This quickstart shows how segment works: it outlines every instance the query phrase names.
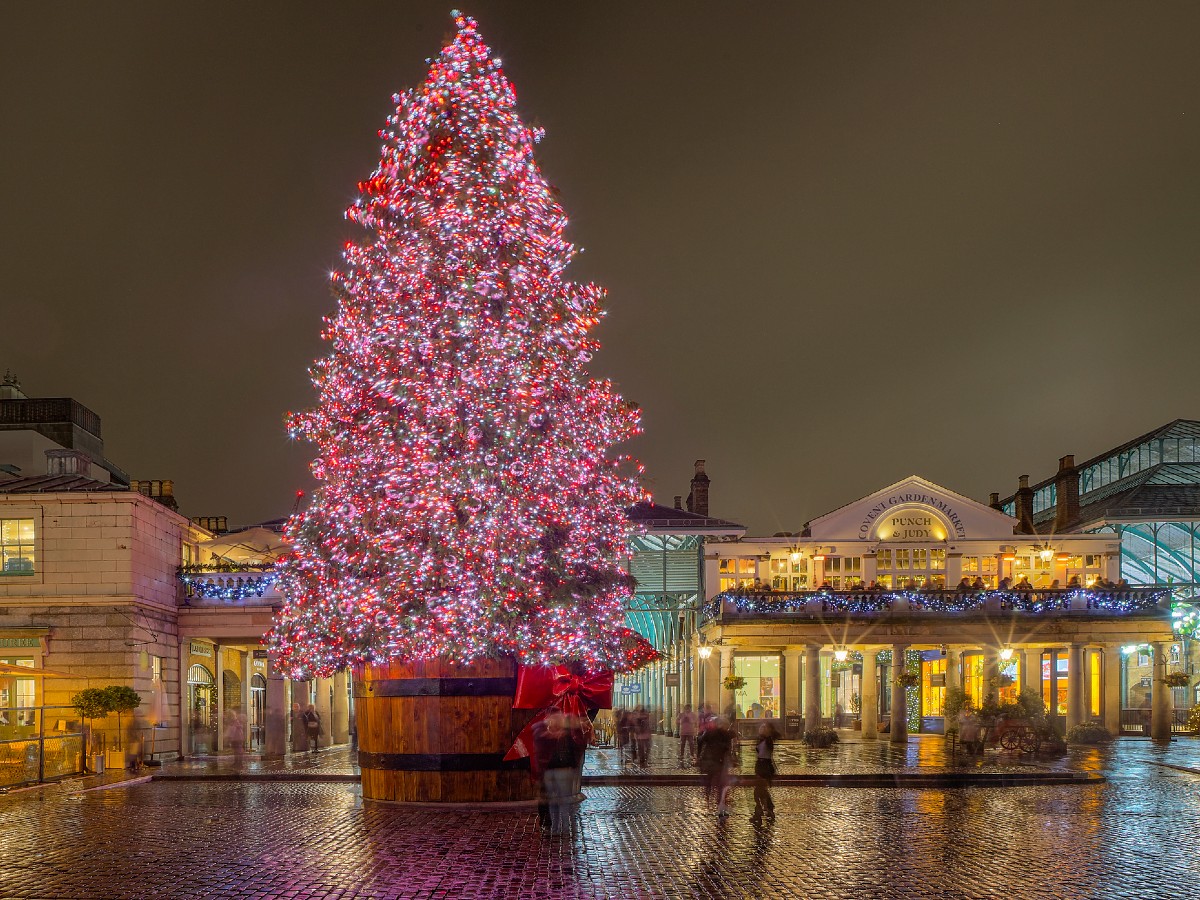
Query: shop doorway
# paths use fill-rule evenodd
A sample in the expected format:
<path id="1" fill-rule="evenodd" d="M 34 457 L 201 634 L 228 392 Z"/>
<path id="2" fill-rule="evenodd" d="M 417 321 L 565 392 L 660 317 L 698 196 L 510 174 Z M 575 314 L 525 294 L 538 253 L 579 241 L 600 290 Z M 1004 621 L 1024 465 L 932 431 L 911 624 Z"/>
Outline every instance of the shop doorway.
<path id="1" fill-rule="evenodd" d="M 190 742 L 189 753 L 194 754 L 208 754 L 216 752 L 217 715 L 216 690 L 213 674 L 204 665 L 196 664 L 189 667 L 187 680 L 189 702 L 188 707 Z"/>
<path id="2" fill-rule="evenodd" d="M 251 750 L 262 750 L 265 739 L 265 715 L 267 682 L 264 676 L 256 673 L 251 677 L 250 692 L 249 729 Z"/>

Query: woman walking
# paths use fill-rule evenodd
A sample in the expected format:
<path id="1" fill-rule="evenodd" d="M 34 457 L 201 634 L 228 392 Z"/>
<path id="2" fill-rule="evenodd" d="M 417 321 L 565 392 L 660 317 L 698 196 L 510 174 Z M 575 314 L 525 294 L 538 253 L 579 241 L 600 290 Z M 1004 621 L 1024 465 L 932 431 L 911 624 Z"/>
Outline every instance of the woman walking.
<path id="1" fill-rule="evenodd" d="M 770 793 L 770 785 L 776 773 L 776 769 L 773 758 L 775 743 L 780 735 L 772 723 L 766 722 L 760 726 L 756 745 L 755 784 L 753 793 L 755 804 L 755 810 L 751 820 L 754 825 L 762 825 L 764 814 L 769 821 L 775 821 L 774 803 Z"/>

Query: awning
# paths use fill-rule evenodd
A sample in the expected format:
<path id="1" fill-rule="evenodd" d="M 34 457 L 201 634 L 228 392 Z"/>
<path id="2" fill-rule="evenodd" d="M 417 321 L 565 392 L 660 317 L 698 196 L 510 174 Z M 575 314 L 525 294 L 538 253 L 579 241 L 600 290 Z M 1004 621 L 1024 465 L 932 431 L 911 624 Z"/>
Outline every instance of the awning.
<path id="1" fill-rule="evenodd" d="M 89 677 L 81 674 L 66 673 L 54 670 L 13 665 L 0 662 L 0 676 L 7 675 L 13 675 L 23 677 L 42 677 L 79 679 Z"/>

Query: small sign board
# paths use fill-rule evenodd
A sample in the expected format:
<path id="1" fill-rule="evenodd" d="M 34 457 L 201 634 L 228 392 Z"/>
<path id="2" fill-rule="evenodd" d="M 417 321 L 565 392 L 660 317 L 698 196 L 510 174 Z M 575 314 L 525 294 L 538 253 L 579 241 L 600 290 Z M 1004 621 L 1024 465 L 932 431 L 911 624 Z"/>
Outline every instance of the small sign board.
<path id="1" fill-rule="evenodd" d="M 212 645 L 198 642 L 191 642 L 189 648 L 190 654 L 194 656 L 209 657 L 213 657 Z"/>
<path id="2" fill-rule="evenodd" d="M 666 673 L 664 677 L 664 685 L 667 687 L 674 687 L 678 688 L 680 685 L 680 677 L 678 673 Z"/>
<path id="3" fill-rule="evenodd" d="M 621 684 L 618 692 L 622 695 L 627 695 L 640 694 L 642 687 L 640 683 Z"/>
<path id="4" fill-rule="evenodd" d="M 258 660 L 265 660 L 268 658 L 269 652 L 267 649 L 253 649 L 253 659 Z"/>
<path id="5" fill-rule="evenodd" d="M 929 683 L 930 687 L 946 687 L 946 673 L 929 673 Z"/>

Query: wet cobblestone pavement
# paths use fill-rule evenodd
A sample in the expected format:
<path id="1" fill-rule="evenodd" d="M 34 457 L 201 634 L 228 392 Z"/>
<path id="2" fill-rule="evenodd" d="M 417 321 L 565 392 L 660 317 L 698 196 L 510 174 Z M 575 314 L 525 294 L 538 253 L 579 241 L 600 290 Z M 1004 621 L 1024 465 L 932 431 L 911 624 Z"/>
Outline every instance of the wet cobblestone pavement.
<path id="1" fill-rule="evenodd" d="M 531 812 L 437 812 L 363 803 L 355 785 L 302 782 L 214 782 L 164 781 L 74 795 L 61 791 L 0 798 L 0 898 L 346 898 L 557 898 L 762 897 L 1123 898 L 1191 896 L 1200 882 L 1200 741 L 1192 737 L 1162 748 L 1140 741 L 1123 741 L 1110 751 L 1076 751 L 1062 764 L 1104 772 L 1111 780 L 1098 785 L 962 789 L 776 787 L 779 821 L 757 830 L 748 820 L 752 797 L 744 786 L 735 793 L 732 817 L 723 823 L 707 808 L 699 788 L 637 785 L 587 788 L 574 835 L 557 839 L 542 836 Z"/>

